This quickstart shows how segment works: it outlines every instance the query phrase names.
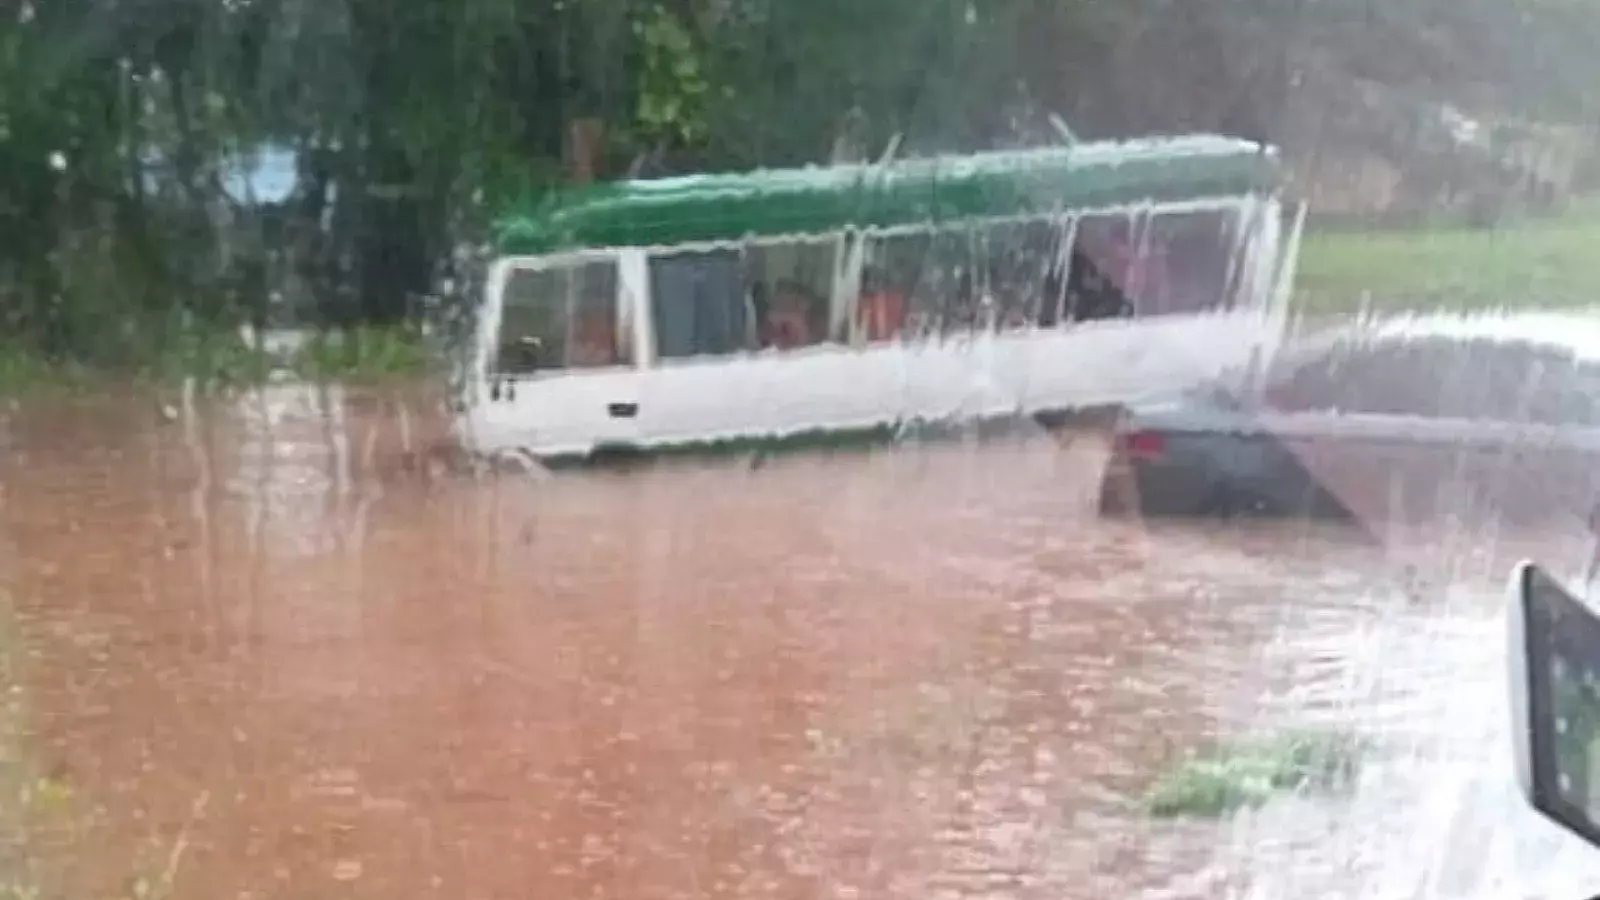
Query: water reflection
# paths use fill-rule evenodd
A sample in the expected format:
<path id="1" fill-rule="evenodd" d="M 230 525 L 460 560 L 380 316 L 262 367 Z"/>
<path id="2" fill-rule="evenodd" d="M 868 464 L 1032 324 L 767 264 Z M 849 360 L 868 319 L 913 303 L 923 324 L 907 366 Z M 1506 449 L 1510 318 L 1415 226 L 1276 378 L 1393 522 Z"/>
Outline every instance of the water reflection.
<path id="1" fill-rule="evenodd" d="M 1206 866 L 1208 838 L 1143 822 L 1130 801 L 1168 755 L 1252 717 L 1262 681 L 1251 661 L 1300 599 L 1347 592 L 1370 551 L 1302 531 L 1219 534 L 1101 523 L 1091 516 L 1098 452 L 1092 441 L 942 448 L 743 465 L 676 465 L 639 473 L 473 482 L 409 475 L 393 462 L 427 441 L 432 404 L 418 398 L 278 386 L 219 403 L 181 397 L 173 417 L 143 399 L 21 410 L 10 426 L 17 448 L 0 470 L 17 647 L 31 708 L 30 763 L 71 788 L 69 835 L 50 851 L 67 896 L 117 896 L 151 884 L 174 897 L 362 896 L 763 897 L 1107 897 L 1158 887 Z"/>

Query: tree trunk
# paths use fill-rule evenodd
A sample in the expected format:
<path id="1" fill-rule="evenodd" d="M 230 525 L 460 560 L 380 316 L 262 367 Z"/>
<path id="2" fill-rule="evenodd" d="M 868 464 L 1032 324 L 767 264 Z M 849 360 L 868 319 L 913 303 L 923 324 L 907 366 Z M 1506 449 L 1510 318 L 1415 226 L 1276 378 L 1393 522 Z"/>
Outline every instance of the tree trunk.
<path id="1" fill-rule="evenodd" d="M 603 121 L 599 118 L 589 117 L 572 120 L 568 125 L 565 152 L 565 167 L 569 177 L 574 183 L 587 184 L 599 177 L 605 129 Z"/>

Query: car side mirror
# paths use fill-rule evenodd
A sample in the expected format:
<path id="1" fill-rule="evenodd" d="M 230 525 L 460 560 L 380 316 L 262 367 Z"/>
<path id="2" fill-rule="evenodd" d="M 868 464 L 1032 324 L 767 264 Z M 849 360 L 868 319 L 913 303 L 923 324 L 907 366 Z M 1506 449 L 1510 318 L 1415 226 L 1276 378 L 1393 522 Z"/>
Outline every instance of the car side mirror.
<path id="1" fill-rule="evenodd" d="M 1593 846 L 1600 846 L 1600 733 L 1600 618 L 1549 574 L 1529 561 L 1515 568 L 1508 593 L 1508 653 L 1514 764 L 1518 784 L 1532 807 Z"/>

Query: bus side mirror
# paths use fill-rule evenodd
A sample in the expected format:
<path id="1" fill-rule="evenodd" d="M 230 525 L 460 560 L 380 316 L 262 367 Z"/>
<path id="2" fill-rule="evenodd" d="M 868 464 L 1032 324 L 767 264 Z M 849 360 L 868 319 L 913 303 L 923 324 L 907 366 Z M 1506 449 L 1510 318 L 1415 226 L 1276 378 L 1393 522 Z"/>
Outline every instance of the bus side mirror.
<path id="1" fill-rule="evenodd" d="M 518 373 L 531 373 L 541 368 L 541 359 L 543 352 L 543 343 L 541 338 L 531 335 L 523 335 L 518 337 L 510 343 L 508 348 L 512 351 L 509 355 L 514 362 L 512 370 Z"/>

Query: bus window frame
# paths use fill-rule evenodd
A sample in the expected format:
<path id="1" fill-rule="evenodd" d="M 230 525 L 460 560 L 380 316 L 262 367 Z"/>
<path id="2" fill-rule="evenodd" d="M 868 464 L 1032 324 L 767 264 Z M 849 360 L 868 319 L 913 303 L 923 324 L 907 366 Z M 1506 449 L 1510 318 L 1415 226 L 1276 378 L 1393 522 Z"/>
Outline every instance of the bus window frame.
<path id="1" fill-rule="evenodd" d="M 1068 221 L 1072 216 L 1058 211 L 1019 219 L 984 221 L 987 227 L 974 229 L 981 254 L 983 280 L 977 290 L 980 296 L 994 288 L 989 280 L 993 260 L 991 240 L 997 230 L 1009 227 L 1024 229 L 1038 225 L 1046 226 L 1054 252 L 1040 272 L 1041 278 L 1034 300 L 1026 301 L 1024 321 L 1021 325 L 1004 327 L 998 316 L 1001 311 L 998 307 L 986 310 L 985 328 L 973 332 L 1000 335 L 1024 334 L 1042 330 L 1051 330 L 1054 326 L 1041 326 L 1046 304 L 1053 300 L 1044 296 L 1043 289 L 1061 265 L 1060 246 L 1075 224 Z M 1058 313 L 1062 295 L 1065 289 L 1064 284 L 1053 301 Z"/>
<path id="2" fill-rule="evenodd" d="M 672 244 L 599 246 L 542 255 L 510 255 L 494 259 L 485 290 L 496 296 L 479 332 L 476 367 L 484 382 L 498 377 L 492 372 L 506 285 L 512 269 L 549 267 L 607 259 L 618 267 L 617 294 L 619 331 L 629 321 L 634 339 L 631 364 L 618 367 L 546 370 L 531 377 L 546 377 L 614 371 L 618 368 L 646 369 L 769 354 L 791 355 L 830 349 L 884 346 L 883 342 L 868 344 L 858 342 L 859 280 L 865 265 L 869 241 L 939 231 L 939 224 L 932 222 L 887 226 L 862 226 L 846 223 L 829 232 L 797 232 L 747 237 L 741 240 L 695 241 Z M 835 337 L 805 347 L 786 350 L 752 349 L 734 353 L 660 359 L 651 322 L 655 301 L 648 282 L 630 287 L 639 295 L 625 298 L 631 281 L 630 266 L 647 273 L 650 260 L 659 255 L 738 249 L 742 257 L 749 246 L 834 240 L 842 279 L 830 298 L 830 311 L 849 322 L 848 341 L 842 343 Z M 1278 192 L 1219 195 L 1155 203 L 1147 201 L 1080 206 L 1048 212 L 960 219 L 969 230 L 1046 219 L 1056 222 L 1061 230 L 1059 295 L 1056 299 L 1056 322 L 1050 326 L 1039 326 L 1037 316 L 1026 332 L 1076 327 L 1066 301 L 1080 224 L 1086 217 L 1219 211 L 1233 211 L 1245 221 L 1253 221 L 1252 205 L 1285 200 Z M 1242 273 L 1229 309 L 1268 308 L 1272 298 L 1250 296 L 1263 288 Z M 1246 266 L 1262 237 L 1251 227 L 1240 238 L 1240 265 Z M 1281 258 L 1270 274 L 1280 275 Z M 1291 244 L 1287 234 L 1279 240 Z"/>
<path id="3" fill-rule="evenodd" d="M 965 238 L 970 267 L 976 267 L 979 261 L 987 261 L 988 236 L 996 227 L 1047 224 L 1059 235 L 1063 222 L 1069 215 L 1050 213 L 960 220 L 961 224 L 934 224 L 865 229 L 861 231 L 862 264 L 856 276 L 858 286 L 869 256 L 878 242 L 910 237 L 923 237 L 931 241 L 941 236 L 960 235 Z M 940 320 L 938 329 L 907 338 L 903 332 L 892 339 L 868 342 L 859 336 L 860 324 L 856 323 L 853 341 L 856 346 L 873 347 L 901 342 L 963 340 L 975 335 L 999 333 L 1018 333 L 1039 330 L 1037 310 L 1026 327 L 1000 331 L 986 317 L 984 326 L 973 328 L 952 328 L 949 323 L 950 305 L 948 301 L 939 309 Z M 975 302 L 982 287 L 975 273 L 973 287 Z"/>
<path id="4" fill-rule="evenodd" d="M 841 290 L 848 285 L 841 281 L 841 267 L 848 264 L 850 230 L 846 228 L 838 232 L 797 234 L 774 237 L 768 236 L 750 237 L 740 243 L 740 253 L 744 275 L 744 292 L 748 321 L 756 332 L 756 346 L 734 354 L 709 354 L 678 358 L 684 360 L 736 357 L 742 355 L 762 357 L 812 352 L 826 347 L 842 348 L 848 346 L 848 333 L 841 339 L 838 322 L 854 310 L 857 297 L 841 297 Z M 780 247 L 791 247 L 797 245 L 815 247 L 829 245 L 830 254 L 822 334 L 810 343 L 794 348 L 759 346 L 760 325 L 755 316 L 751 294 L 754 283 L 749 262 L 752 251 Z"/>
<path id="5" fill-rule="evenodd" d="M 788 349 L 756 346 L 754 336 L 750 346 L 727 353 L 712 353 L 670 357 L 661 356 L 653 325 L 656 301 L 649 277 L 650 262 L 660 257 L 734 250 L 740 259 L 747 323 L 754 327 L 757 321 L 749 292 L 752 285 L 748 271 L 748 259 L 752 248 L 805 244 L 819 245 L 833 243 L 834 262 L 833 269 L 837 272 L 841 255 L 846 252 L 845 236 L 839 232 L 751 236 L 739 241 L 699 241 L 670 244 L 613 248 L 619 254 L 634 254 L 642 281 L 638 288 L 637 319 L 648 324 L 638 329 L 647 345 L 638 356 L 649 363 L 642 368 L 660 368 L 701 364 L 707 361 L 723 361 L 762 357 L 774 354 L 789 355 L 815 351 L 822 348 L 846 346 L 832 337 L 800 347 Z M 837 315 L 840 302 L 838 281 L 834 279 L 827 299 L 829 319 Z"/>
<path id="6" fill-rule="evenodd" d="M 1075 307 L 1067 309 L 1067 298 L 1070 293 L 1072 276 L 1075 272 L 1073 265 L 1086 220 L 1121 218 L 1125 220 L 1130 243 L 1137 244 L 1141 237 L 1138 217 L 1148 205 L 1102 210 L 1084 210 L 1076 212 L 1073 216 L 1071 240 L 1062 246 L 1066 261 L 1062 275 L 1062 305 L 1058 327 L 1064 326 L 1069 328 L 1084 323 L 1106 320 L 1078 318 L 1079 310 Z M 1137 298 L 1130 296 L 1129 285 L 1117 285 L 1118 290 L 1131 309 L 1131 314 L 1125 318 L 1131 321 L 1138 318 Z M 1143 256 L 1142 250 L 1135 254 L 1132 264 L 1136 269 Z M 1091 264 L 1096 263 L 1086 251 L 1082 256 Z M 1106 272 L 1100 272 L 1100 277 L 1109 278 Z"/>
<path id="7" fill-rule="evenodd" d="M 542 255 L 501 257 L 493 263 L 487 283 L 489 312 L 484 318 L 478 339 L 478 370 L 485 381 L 535 381 L 571 376 L 597 375 L 638 369 L 642 366 L 637 339 L 637 313 L 625 280 L 625 248 L 587 248 L 583 250 Z M 538 274 L 559 269 L 571 271 L 596 263 L 609 263 L 613 270 L 612 310 L 615 327 L 615 346 L 626 357 L 617 363 L 593 366 L 571 366 L 564 361 L 560 367 L 541 367 L 531 371 L 502 371 L 498 365 L 501 348 L 500 334 L 504 321 L 507 293 L 512 279 L 521 272 Z M 574 295 L 566 297 L 564 356 L 572 338 Z"/>
<path id="8" fill-rule="evenodd" d="M 1037 326 L 1043 330 L 1060 330 L 1072 326 L 1070 311 L 1066 307 L 1072 269 L 1073 251 L 1076 245 L 1078 234 L 1078 228 L 1082 213 L 1078 212 L 1063 213 L 1059 218 L 1061 222 L 1061 238 L 1057 248 L 1057 258 L 1055 262 L 1055 273 L 1058 279 L 1056 295 L 1054 299 L 1055 314 L 1050 326 Z"/>
<path id="9" fill-rule="evenodd" d="M 1152 225 L 1156 215 L 1153 207 L 1145 207 L 1137 211 L 1132 217 L 1130 225 L 1131 238 L 1135 248 L 1129 282 L 1125 287 L 1124 294 L 1132 309 L 1131 319 L 1146 319 L 1145 301 L 1148 300 Z"/>
<path id="10" fill-rule="evenodd" d="M 747 241 L 725 242 L 698 242 L 643 248 L 642 262 L 644 278 L 641 288 L 645 299 L 641 309 L 641 320 L 649 322 L 649 356 L 652 368 L 668 368 L 697 365 L 707 361 L 724 361 L 752 356 L 757 351 L 749 344 L 753 339 L 754 311 L 749 289 Z M 682 356 L 666 356 L 661 353 L 660 340 L 656 325 L 657 303 L 651 266 L 659 259 L 688 255 L 708 255 L 720 251 L 734 251 L 737 256 L 742 303 L 746 327 L 746 347 L 722 353 L 699 353 Z"/>
<path id="11" fill-rule="evenodd" d="M 1233 312 L 1237 307 L 1244 289 L 1237 279 L 1249 239 L 1244 225 L 1248 211 L 1241 207 L 1201 210 L 1154 210 L 1147 218 L 1140 260 L 1147 261 L 1163 223 L 1185 217 L 1214 216 L 1221 225 L 1220 235 L 1225 243 L 1226 258 L 1222 260 L 1217 283 L 1211 286 L 1215 291 L 1214 302 L 1199 309 L 1171 309 L 1171 294 L 1161 297 L 1160 309 L 1154 312 L 1136 306 L 1136 316 L 1143 318 L 1160 318 L 1195 314 L 1199 312 Z M 1171 244 L 1159 248 L 1165 253 L 1158 276 L 1163 290 L 1170 290 L 1173 282 Z M 1148 285 L 1139 285 L 1138 294 L 1149 300 Z M 1170 240 L 1171 233 L 1162 236 Z M 1136 305 L 1141 296 L 1135 296 Z M 1144 271 L 1153 271 L 1147 266 Z"/>

